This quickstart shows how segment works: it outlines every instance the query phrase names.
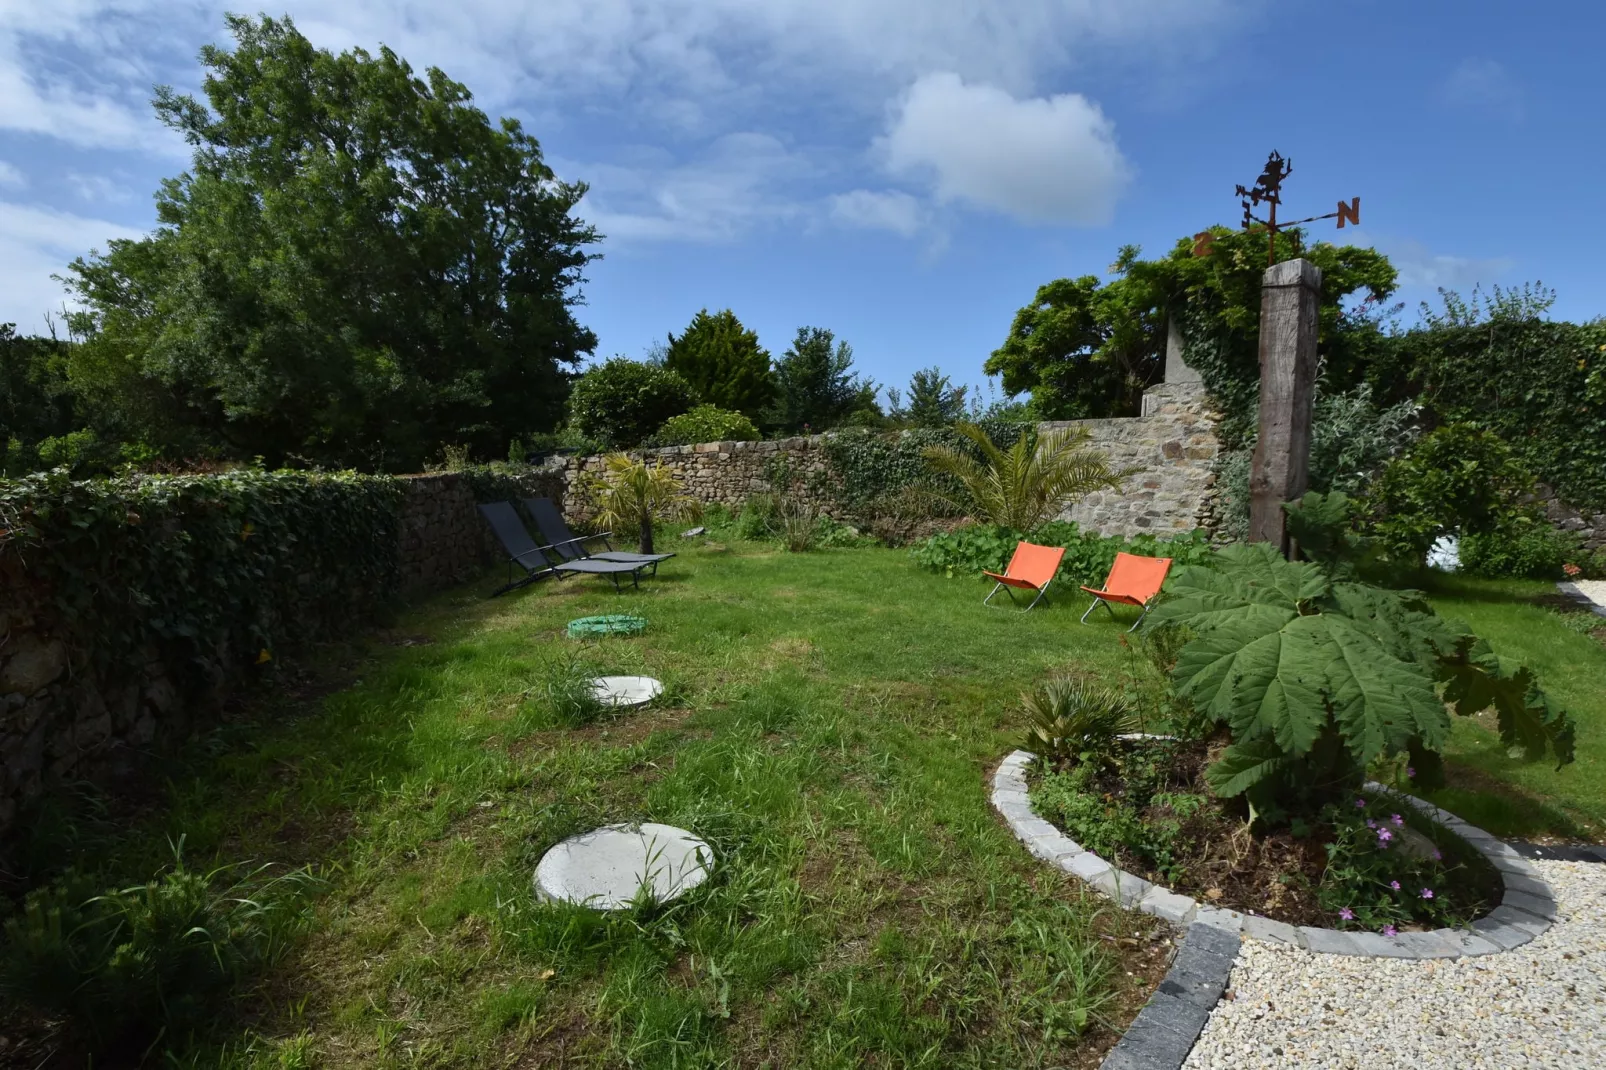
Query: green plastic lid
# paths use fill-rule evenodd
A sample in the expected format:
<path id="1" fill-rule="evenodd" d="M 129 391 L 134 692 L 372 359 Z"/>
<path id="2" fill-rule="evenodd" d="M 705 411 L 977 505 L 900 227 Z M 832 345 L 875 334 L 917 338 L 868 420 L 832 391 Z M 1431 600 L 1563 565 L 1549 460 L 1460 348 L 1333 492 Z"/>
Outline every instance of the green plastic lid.
<path id="1" fill-rule="evenodd" d="M 639 616 L 624 614 L 617 614 L 580 618 L 570 621 L 567 627 L 567 633 L 570 638 L 593 638 L 611 635 L 632 635 L 642 633 L 647 623 L 646 619 Z"/>

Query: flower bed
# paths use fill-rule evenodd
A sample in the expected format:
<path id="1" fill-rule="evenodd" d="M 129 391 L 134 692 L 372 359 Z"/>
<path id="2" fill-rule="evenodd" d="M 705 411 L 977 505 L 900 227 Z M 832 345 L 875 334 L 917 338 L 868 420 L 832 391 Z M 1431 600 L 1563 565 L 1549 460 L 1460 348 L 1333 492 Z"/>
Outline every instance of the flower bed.
<path id="1" fill-rule="evenodd" d="M 1034 810 L 1081 845 L 1128 873 L 1221 908 L 1256 914 L 1287 924 L 1363 930 L 1385 933 L 1467 924 L 1499 903 L 1501 887 L 1498 873 L 1475 848 L 1399 799 L 1368 792 L 1322 808 L 1310 819 L 1250 835 L 1249 813 L 1242 799 L 1222 799 L 1213 794 L 1203 776 L 1211 758 L 1205 742 L 1146 738 L 1125 740 L 1103 760 L 1041 766 L 1031 786 Z"/>

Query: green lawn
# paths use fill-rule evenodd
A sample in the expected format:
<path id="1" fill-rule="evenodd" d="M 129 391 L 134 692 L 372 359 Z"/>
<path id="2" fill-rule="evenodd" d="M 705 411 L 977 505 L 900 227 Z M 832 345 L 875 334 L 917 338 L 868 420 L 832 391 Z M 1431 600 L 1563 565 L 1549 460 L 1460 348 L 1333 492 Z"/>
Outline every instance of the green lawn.
<path id="1" fill-rule="evenodd" d="M 1013 711 L 1021 688 L 1054 671 L 1077 671 L 1142 690 L 1157 679 L 1114 622 L 1079 626 L 1080 598 L 1026 612 L 981 606 L 984 585 L 920 572 L 903 552 L 864 548 L 789 555 L 760 544 L 676 545 L 682 554 L 633 595 L 589 579 L 539 585 L 490 601 L 487 583 L 443 596 L 418 609 L 348 660 L 349 685 L 313 703 L 268 705 L 254 727 L 227 732 L 141 833 L 99 865 L 138 879 L 164 859 L 167 836 L 186 835 L 188 859 L 269 859 L 329 867 L 314 934 L 226 1018 L 213 1039 L 251 1048 L 224 1061 L 240 1066 L 1090 1066 L 1145 997 L 1169 934 L 1145 918 L 1118 913 L 1024 851 L 988 805 L 990 771 L 1022 734 Z M 614 918 L 533 903 L 530 876 L 544 849 L 578 830 L 632 818 L 683 825 L 711 841 L 719 859 L 714 880 L 669 909 Z M 544 696 L 566 658 L 598 672 L 647 672 L 669 689 L 656 707 L 578 729 L 558 726 Z M 560 634 L 570 618 L 624 609 L 650 618 L 645 636 L 581 645 Z"/>
<path id="2" fill-rule="evenodd" d="M 251 859 L 315 865 L 327 876 L 310 937 L 219 1016 L 215 1032 L 174 1059 L 177 1065 L 251 1067 L 834 1066 L 1091 1066 L 1141 1002 L 1163 959 L 1164 928 L 1087 896 L 1075 881 L 1029 858 L 987 804 L 990 770 L 1022 735 L 1015 709 L 1021 689 L 1051 673 L 1072 671 L 1132 690 L 1156 709 L 1157 674 L 1106 616 L 1080 626 L 1080 596 L 1024 613 L 980 606 L 985 584 L 919 571 L 904 552 L 862 548 L 789 555 L 762 544 L 674 544 L 681 554 L 634 594 L 588 579 L 542 584 L 489 601 L 490 581 L 418 605 L 389 629 L 326 652 L 318 672 L 252 704 L 248 719 L 203 738 L 130 835 L 126 821 L 39 829 L 54 866 L 75 862 L 118 884 L 141 880 L 171 857 L 169 841 L 182 835 L 191 865 Z M 1458 718 L 1445 806 L 1502 834 L 1590 835 L 1606 826 L 1606 648 L 1540 603 L 1549 586 L 1447 579 L 1431 592 L 1441 611 L 1467 620 L 1504 655 L 1529 661 L 1578 721 L 1578 763 L 1560 771 L 1507 758 L 1486 726 Z M 544 849 L 574 832 L 622 820 L 657 820 L 690 828 L 712 842 L 719 860 L 713 881 L 673 906 L 611 918 L 534 903 L 530 877 Z M 654 674 L 669 688 L 655 707 L 576 728 L 561 725 L 554 682 L 575 671 Z M 650 618 L 645 636 L 582 645 L 561 635 L 570 618 L 625 609 Z"/>
<path id="3" fill-rule="evenodd" d="M 1452 759 L 1450 787 L 1434 797 L 1443 806 L 1498 835 L 1601 840 L 1606 834 L 1606 642 L 1567 625 L 1567 620 L 1606 625 L 1606 620 L 1584 616 L 1567 606 L 1552 583 L 1520 580 L 1485 580 L 1443 575 L 1426 580 L 1430 601 L 1441 615 L 1463 620 L 1504 658 L 1533 666 L 1548 694 L 1570 712 L 1577 723 L 1577 761 L 1557 771 L 1552 763 L 1533 763 L 1509 756 L 1500 744 L 1491 715 L 1456 719 L 1449 754 Z"/>

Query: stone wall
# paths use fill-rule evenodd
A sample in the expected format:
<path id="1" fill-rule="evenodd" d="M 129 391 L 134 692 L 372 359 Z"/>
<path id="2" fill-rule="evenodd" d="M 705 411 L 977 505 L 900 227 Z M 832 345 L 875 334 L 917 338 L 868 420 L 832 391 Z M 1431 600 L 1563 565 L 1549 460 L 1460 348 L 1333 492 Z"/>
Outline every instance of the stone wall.
<path id="1" fill-rule="evenodd" d="M 1548 519 L 1560 530 L 1578 535 L 1587 550 L 1606 550 L 1606 512 L 1584 511 L 1560 500 L 1554 490 L 1541 484 L 1538 497 Z"/>
<path id="2" fill-rule="evenodd" d="M 30 583 L 23 564 L 13 558 L 0 563 L 0 839 L 10 830 L 19 808 L 52 786 L 76 780 L 111 785 L 134 771 L 153 749 L 167 741 L 181 738 L 195 721 L 215 714 L 230 691 L 249 673 L 251 659 L 220 649 L 212 660 L 221 667 L 206 679 L 182 679 L 164 662 L 155 641 L 147 645 L 143 664 L 114 682 L 104 681 L 72 659 L 66 634 L 58 634 L 46 593 Z M 470 477 L 456 473 L 435 473 L 401 478 L 404 492 L 397 549 L 401 593 L 421 593 L 467 580 L 506 557 L 477 510 Z M 558 472 L 534 472 L 507 480 L 510 494 L 561 496 L 564 481 Z M 328 582 L 331 578 L 314 576 L 310 582 Z"/>
<path id="3" fill-rule="evenodd" d="M 507 557 L 477 508 L 474 490 L 469 477 L 460 473 L 432 473 L 400 477 L 404 493 L 398 550 L 402 592 L 413 593 L 442 588 L 467 580 Z M 508 477 L 510 496 L 540 496 L 562 499 L 565 488 L 564 476 L 557 471 L 535 471 L 519 477 Z"/>
<path id="4" fill-rule="evenodd" d="M 1108 535 L 1173 534 L 1208 525 L 1213 514 L 1214 466 L 1219 451 L 1214 415 L 1207 410 L 1202 388 L 1197 382 L 1159 385 L 1145 394 L 1142 417 L 1042 424 L 1042 428 L 1081 426 L 1091 431 L 1091 445 L 1106 451 L 1115 470 L 1136 469 L 1120 491 L 1098 492 L 1064 509 L 1060 517 L 1075 520 L 1082 528 Z M 764 442 L 719 442 L 646 451 L 636 454 L 669 467 L 686 487 L 687 492 L 705 505 L 719 504 L 737 510 L 749 495 L 770 490 L 765 474 L 767 464 L 784 457 L 796 472 L 806 475 L 827 469 L 823 435 Z M 601 470 L 602 456 L 561 459 L 554 469 L 566 486 L 565 511 L 573 521 L 584 521 L 588 506 L 580 489 L 586 475 Z M 813 503 L 829 514 L 836 508 L 828 498 Z"/>

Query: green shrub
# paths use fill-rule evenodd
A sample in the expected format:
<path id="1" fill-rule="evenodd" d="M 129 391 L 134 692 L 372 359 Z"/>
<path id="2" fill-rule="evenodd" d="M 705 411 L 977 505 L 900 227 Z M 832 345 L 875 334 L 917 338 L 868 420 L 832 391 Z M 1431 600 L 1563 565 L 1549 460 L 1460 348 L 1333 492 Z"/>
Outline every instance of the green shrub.
<path id="1" fill-rule="evenodd" d="M 311 920 L 306 895 L 317 883 L 306 869 L 269 877 L 266 865 L 246 873 L 229 866 L 204 875 L 187 869 L 181 859 L 145 883 L 87 897 L 81 881 L 70 879 L 29 893 L 17 913 L 5 921 L 0 959 L 0 999 L 49 1015 L 68 1018 L 100 1053 L 140 1051 L 161 1032 L 181 1031 L 201 1025 L 209 1008 L 245 973 L 278 960 Z"/>
<path id="2" fill-rule="evenodd" d="M 659 366 L 616 357 L 589 370 L 575 382 L 569 401 L 571 427 L 579 434 L 606 444 L 610 448 L 627 448 L 639 444 L 672 417 L 688 411 L 696 403 L 692 388 L 679 374 Z"/>
<path id="3" fill-rule="evenodd" d="M 757 441 L 760 436 L 758 430 L 747 416 L 739 412 L 719 408 L 713 405 L 703 404 L 667 420 L 651 440 L 651 444 L 661 446 L 684 445 L 708 442 L 733 441 Z"/>
<path id="4" fill-rule="evenodd" d="M 1442 773 L 1439 754 L 1451 730 L 1447 706 L 1464 716 L 1495 709 L 1501 741 L 1509 748 L 1521 746 L 1532 759 L 1551 753 L 1561 766 L 1573 760 L 1575 726 L 1567 714 L 1549 702 L 1530 669 L 1504 664 L 1486 644 L 1461 626 L 1439 619 L 1419 595 L 1332 580 L 1316 565 L 1286 561 L 1268 544 L 1230 545 L 1215 555 L 1211 567 L 1188 566 L 1171 577 L 1167 596 L 1149 613 L 1149 626 L 1182 625 L 1196 634 L 1179 653 L 1173 676 L 1178 692 L 1206 718 L 1231 730 L 1232 744 L 1207 773 L 1211 786 L 1224 797 L 1246 794 L 1260 814 L 1313 809 L 1359 786 L 1371 762 L 1406 755 L 1430 788 Z"/>
<path id="5" fill-rule="evenodd" d="M 1008 529 L 977 524 L 933 535 L 914 546 L 910 555 L 923 567 L 951 575 L 978 575 L 982 570 L 1001 571 L 1021 540 L 1067 549 L 1057 575 L 1063 584 L 1099 584 L 1106 578 L 1118 552 L 1123 551 L 1141 556 L 1172 557 L 1174 567 L 1203 562 L 1210 557 L 1209 540 L 1202 530 L 1165 539 L 1144 535 L 1127 538 L 1082 532 L 1074 522 L 1053 521 L 1025 534 Z"/>
<path id="6" fill-rule="evenodd" d="M 1023 695 L 1022 705 L 1028 720 L 1028 729 L 1023 748 L 1054 764 L 1097 763 L 1108 761 L 1118 744 L 1120 735 L 1136 729 L 1136 716 L 1131 704 L 1120 694 L 1106 688 L 1096 688 L 1072 679 L 1054 677 Z"/>
<path id="7" fill-rule="evenodd" d="M 781 532 L 776 495 L 769 493 L 751 494 L 744 502 L 742 508 L 735 520 L 735 530 L 737 537 L 749 540 L 761 540 L 776 537 Z"/>
<path id="8" fill-rule="evenodd" d="M 1489 534 L 1538 513 L 1525 503 L 1536 483 L 1509 446 L 1496 435 L 1468 424 L 1451 424 L 1429 433 L 1385 468 L 1373 497 L 1377 533 L 1393 555 L 1411 564 L 1421 564 L 1434 541 L 1442 535 Z"/>
<path id="9" fill-rule="evenodd" d="M 1577 538 L 1557 530 L 1543 519 L 1520 516 L 1491 532 L 1467 534 L 1459 542 L 1460 569 L 1471 574 L 1493 577 L 1528 577 L 1559 580 L 1563 575 L 1562 566 L 1580 555 Z"/>

